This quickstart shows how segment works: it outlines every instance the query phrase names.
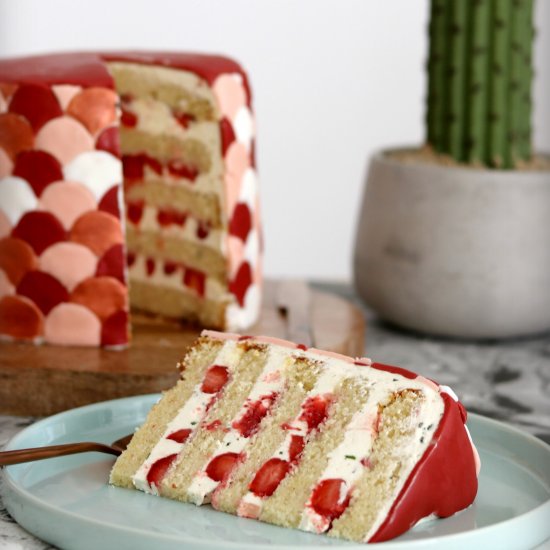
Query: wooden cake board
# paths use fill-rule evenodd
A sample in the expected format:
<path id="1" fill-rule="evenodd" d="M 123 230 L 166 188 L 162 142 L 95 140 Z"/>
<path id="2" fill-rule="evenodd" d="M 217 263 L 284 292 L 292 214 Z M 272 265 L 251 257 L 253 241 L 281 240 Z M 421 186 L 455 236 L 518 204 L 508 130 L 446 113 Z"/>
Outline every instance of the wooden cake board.
<path id="1" fill-rule="evenodd" d="M 132 314 L 132 342 L 129 348 L 122 350 L 108 350 L 93 348 L 38 346 L 22 343 L 0 343 L 0 414 L 43 416 L 91 403 L 135 395 L 159 392 L 172 387 L 178 378 L 177 362 L 182 359 L 187 348 L 201 332 L 200 328 L 138 314 Z M 321 291 L 310 291 L 309 326 L 314 347 L 357 357 L 362 355 L 364 347 L 365 320 L 359 309 L 345 299 Z M 278 308 L 277 291 L 279 283 L 268 280 L 265 285 L 263 306 L 260 321 L 245 333 L 292 339 L 288 329 L 288 320 Z"/>

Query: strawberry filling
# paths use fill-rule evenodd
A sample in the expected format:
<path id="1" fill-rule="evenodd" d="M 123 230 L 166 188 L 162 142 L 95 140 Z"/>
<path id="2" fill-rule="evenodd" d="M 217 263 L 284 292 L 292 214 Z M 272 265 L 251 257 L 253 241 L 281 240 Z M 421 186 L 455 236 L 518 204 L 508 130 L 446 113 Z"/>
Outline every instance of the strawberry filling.
<path id="1" fill-rule="evenodd" d="M 290 468 L 290 464 L 284 460 L 276 458 L 272 458 L 263 464 L 261 468 L 257 472 L 254 478 L 249 486 L 249 490 L 260 497 L 267 497 L 272 495 L 278 486 L 287 474 Z"/>
<path id="2" fill-rule="evenodd" d="M 159 487 L 160 484 L 165 475 L 177 456 L 177 453 L 174 453 L 158 460 L 151 466 L 147 475 L 147 481 L 150 486 L 154 486 Z"/>
<path id="3" fill-rule="evenodd" d="M 317 395 L 307 399 L 302 408 L 302 413 L 299 419 L 306 422 L 308 426 L 308 432 L 312 431 L 318 428 L 319 425 L 326 420 L 328 413 L 328 407 L 332 400 L 329 396 Z"/>
<path id="4" fill-rule="evenodd" d="M 289 458 L 291 462 L 296 462 L 300 456 L 304 448 L 305 444 L 304 437 L 297 435 L 292 435 L 291 439 L 291 443 L 289 449 Z"/>
<path id="5" fill-rule="evenodd" d="M 187 217 L 186 213 L 181 212 L 171 209 L 158 209 L 157 214 L 157 221 L 160 226 L 165 227 L 169 225 L 176 225 L 183 226 L 185 222 Z"/>
<path id="6" fill-rule="evenodd" d="M 228 381 L 229 375 L 227 367 L 218 365 L 212 365 L 207 371 L 200 390 L 205 393 L 212 394 L 219 392 Z"/>
<path id="7" fill-rule="evenodd" d="M 206 469 L 206 474 L 213 480 L 219 482 L 223 482 L 228 476 L 239 459 L 240 454 L 234 453 L 226 453 L 217 456 L 211 460 Z"/>
<path id="8" fill-rule="evenodd" d="M 232 425 L 234 429 L 238 430 L 243 437 L 247 438 L 257 432 L 260 423 L 267 414 L 278 396 L 277 392 L 262 397 L 256 401 L 247 403 L 246 410 L 239 420 L 235 421 Z"/>
<path id="9" fill-rule="evenodd" d="M 167 436 L 167 439 L 169 439 L 181 444 L 185 443 L 191 433 L 191 429 L 180 429 Z"/>
<path id="10" fill-rule="evenodd" d="M 341 479 L 324 479 L 313 490 L 310 500 L 310 507 L 318 514 L 332 521 L 342 515 L 349 503 L 350 498 L 347 494 L 345 481 Z"/>
<path id="11" fill-rule="evenodd" d="M 200 297 L 204 297 L 205 293 L 205 281 L 206 277 L 204 273 L 200 271 L 190 268 L 186 268 L 183 278 L 183 283 L 189 288 L 195 291 Z"/>

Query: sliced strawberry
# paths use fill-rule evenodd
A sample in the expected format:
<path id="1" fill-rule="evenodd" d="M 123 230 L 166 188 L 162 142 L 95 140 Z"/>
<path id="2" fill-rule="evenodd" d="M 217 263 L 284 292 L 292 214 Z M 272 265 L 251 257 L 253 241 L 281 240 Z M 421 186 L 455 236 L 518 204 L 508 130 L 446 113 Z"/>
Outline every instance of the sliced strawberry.
<path id="1" fill-rule="evenodd" d="M 222 422 L 218 419 L 215 420 L 205 426 L 205 429 L 208 431 L 215 431 L 221 428 L 222 426 Z"/>
<path id="2" fill-rule="evenodd" d="M 173 113 L 174 117 L 183 128 L 188 128 L 189 124 L 195 120 L 195 118 L 193 115 L 186 113 Z"/>
<path id="3" fill-rule="evenodd" d="M 157 213 L 157 221 L 160 225 L 164 227 L 172 224 L 176 224 L 182 226 L 185 222 L 188 214 L 172 209 L 159 209 Z"/>
<path id="4" fill-rule="evenodd" d="M 148 276 L 151 276 L 153 273 L 155 269 L 155 260 L 151 258 L 147 258 L 146 263 L 146 272 Z"/>
<path id="5" fill-rule="evenodd" d="M 249 206 L 245 203 L 238 203 L 235 207 L 229 225 L 229 232 L 230 234 L 239 238 L 244 242 L 246 242 L 248 235 L 252 228 L 252 215 Z"/>
<path id="6" fill-rule="evenodd" d="M 196 234 L 199 239 L 204 239 L 209 235 L 211 226 L 209 222 L 205 222 L 201 220 L 198 223 Z"/>
<path id="7" fill-rule="evenodd" d="M 168 162 L 168 171 L 172 176 L 177 177 L 188 179 L 194 181 L 198 177 L 199 173 L 198 169 L 192 166 L 185 164 L 182 160 L 174 159 Z"/>
<path id="8" fill-rule="evenodd" d="M 238 453 L 226 453 L 218 456 L 211 460 L 206 469 L 206 472 L 209 477 L 215 481 L 221 482 L 225 480 L 235 465 L 239 458 Z"/>
<path id="9" fill-rule="evenodd" d="M 128 201 L 126 207 L 127 207 L 126 216 L 131 223 L 135 225 L 139 224 L 143 214 L 144 205 L 144 201 L 131 201 L 133 202 Z"/>
<path id="10" fill-rule="evenodd" d="M 218 365 L 213 365 L 207 370 L 201 388 L 202 392 L 212 394 L 219 392 L 228 381 L 229 375 L 227 367 Z"/>
<path id="11" fill-rule="evenodd" d="M 167 439 L 169 439 L 181 444 L 185 443 L 192 431 L 191 429 L 181 429 L 174 432 L 167 436 Z"/>
<path id="12" fill-rule="evenodd" d="M 132 128 L 136 126 L 138 122 L 138 118 L 136 114 L 125 108 L 121 106 L 121 116 L 120 120 L 122 125 L 126 127 Z"/>
<path id="13" fill-rule="evenodd" d="M 247 403 L 245 412 L 239 420 L 233 422 L 232 426 L 240 432 L 242 436 L 247 438 L 256 433 L 260 423 L 266 415 L 277 398 L 278 393 L 273 393 L 262 397 L 256 401 Z"/>
<path id="14" fill-rule="evenodd" d="M 297 435 L 292 435 L 291 439 L 291 443 L 289 449 L 289 457 L 291 462 L 294 462 L 301 454 L 304 448 L 305 444 L 304 437 Z"/>
<path id="15" fill-rule="evenodd" d="M 147 475 L 147 479 L 148 483 L 152 486 L 154 485 L 158 487 L 166 474 L 171 465 L 177 457 L 177 452 L 157 460 L 151 467 Z"/>
<path id="16" fill-rule="evenodd" d="M 287 474 L 290 468 L 290 464 L 284 460 L 276 458 L 272 458 L 263 464 L 256 474 L 249 486 L 249 490 L 258 496 L 263 497 L 267 497 L 272 495 L 278 486 Z"/>
<path id="17" fill-rule="evenodd" d="M 194 290 L 200 297 L 204 297 L 205 291 L 205 281 L 206 277 L 203 272 L 188 267 L 185 271 L 183 279 L 184 285 Z"/>
<path id="18" fill-rule="evenodd" d="M 318 484 L 313 491 L 310 501 L 310 505 L 316 513 L 331 520 L 338 518 L 345 510 L 349 502 L 349 497 L 343 493 L 346 487 L 344 480 L 340 479 L 325 479 Z"/>
<path id="19" fill-rule="evenodd" d="M 165 260 L 163 270 L 166 275 L 170 275 L 174 273 L 178 267 L 178 264 L 174 262 L 166 261 Z"/>
<path id="20" fill-rule="evenodd" d="M 331 401 L 327 396 L 317 395 L 307 399 L 302 408 L 302 412 L 300 419 L 305 421 L 308 426 L 308 432 L 318 428 L 321 423 L 325 421 L 328 413 L 328 407 Z"/>

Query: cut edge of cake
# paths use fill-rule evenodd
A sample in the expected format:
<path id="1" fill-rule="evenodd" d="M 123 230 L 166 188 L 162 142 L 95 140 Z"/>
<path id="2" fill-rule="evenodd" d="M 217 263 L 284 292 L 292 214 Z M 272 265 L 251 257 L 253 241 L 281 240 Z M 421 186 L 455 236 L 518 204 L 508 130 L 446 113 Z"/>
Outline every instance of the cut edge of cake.
<path id="1" fill-rule="evenodd" d="M 0 337 L 4 340 L 23 340 L 68 345 L 124 347 L 130 339 L 128 281 L 132 281 L 130 296 L 132 307 L 168 317 L 184 318 L 212 328 L 242 330 L 256 322 L 261 306 L 261 231 L 255 158 L 255 129 L 250 88 L 245 70 L 232 59 L 215 55 L 133 51 L 67 53 L 0 60 L 0 196 L 4 199 L 0 208 Z M 127 209 L 121 200 L 122 171 L 119 132 L 125 164 Z"/>
<path id="2" fill-rule="evenodd" d="M 113 468 L 110 482 L 119 485 L 199 505 L 207 502 L 219 510 L 288 527 L 358 541 L 381 541 L 398 536 L 423 518 L 432 516 L 447 517 L 470 505 L 476 495 L 479 458 L 466 427 L 466 412 L 451 389 L 406 370 L 307 347 L 280 339 L 204 331 L 182 363 L 182 390 L 171 389 L 160 401 Z M 187 396 L 178 411 L 172 402 L 178 392 Z M 169 411 L 159 426 L 163 410 Z M 208 352 L 208 359 L 196 361 Z"/>

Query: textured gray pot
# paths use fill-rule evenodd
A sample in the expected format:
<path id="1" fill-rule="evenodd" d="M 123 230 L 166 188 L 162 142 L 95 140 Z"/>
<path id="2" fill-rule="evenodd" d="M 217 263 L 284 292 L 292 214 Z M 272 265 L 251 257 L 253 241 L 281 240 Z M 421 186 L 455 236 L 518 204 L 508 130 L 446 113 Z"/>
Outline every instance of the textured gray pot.
<path id="1" fill-rule="evenodd" d="M 356 238 L 354 271 L 357 290 L 367 303 L 383 318 L 404 327 L 432 334 L 462 338 L 502 338 L 532 334 L 550 329 L 550 171 L 500 171 L 449 167 L 400 161 L 381 152 L 372 159 L 365 189 Z"/>

